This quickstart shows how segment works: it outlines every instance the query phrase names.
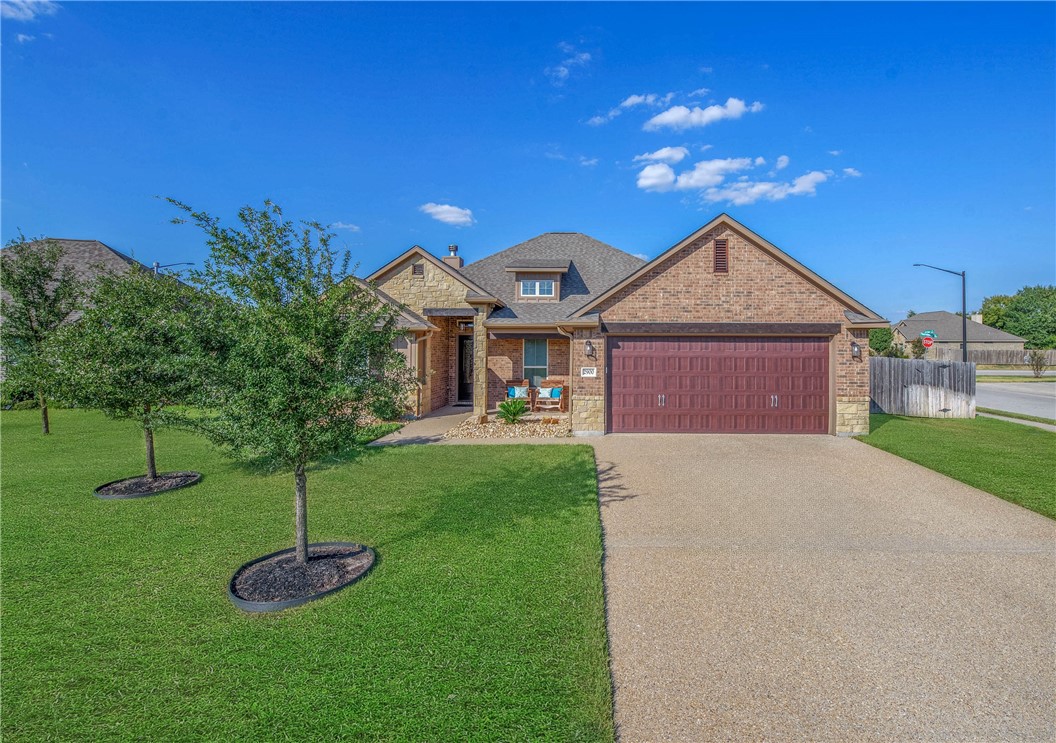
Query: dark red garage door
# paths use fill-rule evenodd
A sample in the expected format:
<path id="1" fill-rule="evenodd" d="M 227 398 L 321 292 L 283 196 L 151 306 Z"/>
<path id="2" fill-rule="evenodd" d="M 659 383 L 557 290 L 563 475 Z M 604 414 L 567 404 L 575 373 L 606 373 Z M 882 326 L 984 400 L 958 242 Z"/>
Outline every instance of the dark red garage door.
<path id="1" fill-rule="evenodd" d="M 827 433 L 829 429 L 829 339 L 822 337 L 610 337 L 607 343 L 610 355 L 609 428 L 613 432 Z"/>

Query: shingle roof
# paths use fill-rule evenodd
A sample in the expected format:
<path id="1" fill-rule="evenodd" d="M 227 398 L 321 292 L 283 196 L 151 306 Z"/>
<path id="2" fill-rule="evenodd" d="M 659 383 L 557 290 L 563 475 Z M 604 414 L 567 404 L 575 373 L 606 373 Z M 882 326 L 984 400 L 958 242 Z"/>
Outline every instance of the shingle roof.
<path id="1" fill-rule="evenodd" d="M 934 330 L 940 341 L 959 341 L 962 336 L 962 321 L 959 315 L 944 311 L 935 311 L 916 314 L 898 323 L 894 326 L 905 338 L 912 340 L 925 330 Z M 1018 336 L 969 320 L 967 324 L 968 342 L 1016 342 L 1026 340 Z"/>
<path id="2" fill-rule="evenodd" d="M 507 306 L 494 310 L 486 322 L 490 326 L 504 324 L 546 324 L 566 319 L 572 313 L 644 264 L 643 260 L 581 233 L 549 232 L 465 266 L 461 272 L 502 300 Z M 561 296 L 558 302 L 517 302 L 515 274 L 506 271 L 507 266 L 524 266 L 526 261 L 551 265 L 569 263 L 568 271 L 561 278 Z"/>
<path id="3" fill-rule="evenodd" d="M 131 257 L 112 248 L 97 240 L 78 240 L 54 238 L 50 240 L 59 244 L 65 252 L 59 263 L 60 269 L 69 264 L 80 281 L 91 282 L 102 272 L 122 272 L 132 265 L 138 265 L 148 270 L 152 269 Z M 35 247 L 43 241 L 34 241 L 29 244 Z"/>

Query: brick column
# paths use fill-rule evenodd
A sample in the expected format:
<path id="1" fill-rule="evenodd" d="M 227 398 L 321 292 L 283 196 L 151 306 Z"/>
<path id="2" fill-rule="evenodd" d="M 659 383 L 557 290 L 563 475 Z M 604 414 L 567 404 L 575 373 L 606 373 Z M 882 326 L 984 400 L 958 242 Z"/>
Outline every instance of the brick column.
<path id="1" fill-rule="evenodd" d="M 570 375 L 575 377 L 573 381 L 571 416 L 573 434 L 578 436 L 587 435 L 599 435 L 605 433 L 605 337 L 596 329 L 575 329 L 570 357 Z M 593 378 L 579 377 L 580 368 L 586 366 L 597 367 L 597 376 Z M 587 339 L 591 341 L 595 349 L 595 357 L 586 357 L 585 347 Z"/>
<path id="2" fill-rule="evenodd" d="M 478 312 L 474 319 L 473 332 L 473 359 L 474 369 L 473 406 L 474 416 L 480 417 L 487 415 L 488 387 L 488 335 L 484 324 L 484 320 L 490 312 L 491 305 L 475 305 Z"/>

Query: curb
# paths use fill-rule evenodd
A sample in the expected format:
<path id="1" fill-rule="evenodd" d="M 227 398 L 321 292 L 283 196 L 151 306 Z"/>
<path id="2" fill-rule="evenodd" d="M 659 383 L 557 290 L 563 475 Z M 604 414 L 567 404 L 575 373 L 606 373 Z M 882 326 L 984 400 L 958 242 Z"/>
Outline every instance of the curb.
<path id="1" fill-rule="evenodd" d="M 245 563 L 237 569 L 228 583 L 227 594 L 232 603 L 244 612 L 255 613 L 275 612 L 305 604 L 322 598 L 352 585 L 370 573 L 377 561 L 377 555 L 373 549 L 362 544 L 337 541 L 312 543 L 308 545 L 309 553 L 313 547 L 360 547 L 371 555 L 370 563 L 365 570 L 350 581 L 317 594 L 280 601 L 251 601 L 238 597 L 234 592 L 235 581 L 244 569 L 277 556 L 295 552 L 295 546 L 267 554 Z"/>

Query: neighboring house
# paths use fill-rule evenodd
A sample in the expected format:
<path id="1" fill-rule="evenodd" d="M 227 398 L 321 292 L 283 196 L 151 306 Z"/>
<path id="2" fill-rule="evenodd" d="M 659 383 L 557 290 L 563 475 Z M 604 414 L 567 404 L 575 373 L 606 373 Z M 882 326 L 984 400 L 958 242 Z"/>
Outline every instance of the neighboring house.
<path id="1" fill-rule="evenodd" d="M 561 377 L 571 387 L 571 424 L 576 435 L 616 432 L 749 432 L 859 434 L 869 431 L 869 364 L 863 357 L 870 328 L 889 326 L 887 321 L 727 215 L 721 215 L 648 262 L 580 233 L 547 233 L 465 266 L 454 245 L 441 261 L 416 245 L 371 274 L 367 279 L 429 327 L 409 330 L 406 357 L 419 374 L 423 412 L 458 403 L 472 405 L 475 415 L 483 415 L 504 399 L 507 380 Z"/>
<path id="2" fill-rule="evenodd" d="M 148 271 L 153 269 L 97 240 L 76 240 L 51 238 L 50 241 L 59 244 L 63 249 L 63 256 L 58 265 L 60 271 L 67 265 L 72 267 L 77 279 L 89 286 L 103 273 L 119 273 L 127 270 L 130 266 L 137 265 Z M 30 242 L 31 247 L 42 244 L 43 240 Z M 5 300 L 11 298 L 5 290 L 2 294 Z M 79 311 L 74 317 L 80 317 Z"/>
<path id="3" fill-rule="evenodd" d="M 926 353 L 925 358 L 936 358 L 944 351 L 943 357 L 960 359 L 960 352 L 962 341 L 962 319 L 960 315 L 944 311 L 935 311 L 916 314 L 892 326 L 894 343 L 905 344 L 908 352 L 908 345 L 923 332 L 930 330 L 935 332 L 934 344 Z M 998 329 L 985 325 L 975 320 L 976 315 L 972 315 L 967 323 L 968 347 L 970 351 L 987 350 L 1024 352 L 1025 339 Z M 953 350 L 958 353 L 950 355 Z"/>

